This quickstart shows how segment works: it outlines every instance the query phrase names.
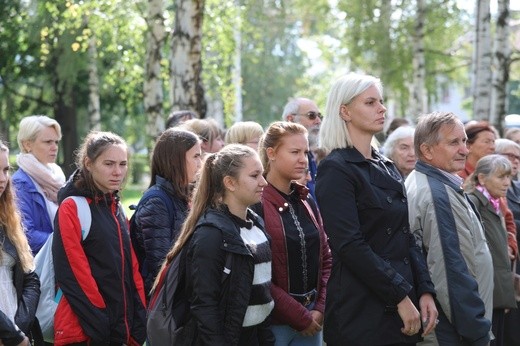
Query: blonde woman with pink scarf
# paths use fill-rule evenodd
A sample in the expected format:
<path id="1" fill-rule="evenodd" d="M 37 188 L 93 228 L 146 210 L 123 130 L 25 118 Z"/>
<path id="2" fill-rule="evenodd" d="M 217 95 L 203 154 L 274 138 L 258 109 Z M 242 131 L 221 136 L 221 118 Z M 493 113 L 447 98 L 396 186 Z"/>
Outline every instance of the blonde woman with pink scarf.
<path id="1" fill-rule="evenodd" d="M 19 168 L 12 178 L 16 191 L 18 204 L 22 214 L 22 221 L 34 256 L 38 252 L 53 231 L 54 226 L 53 221 L 58 208 L 57 197 L 58 190 L 65 184 L 65 177 L 61 168 L 55 163 L 58 152 L 58 144 L 61 138 L 61 128 L 57 121 L 46 116 L 40 115 L 34 115 L 23 118 L 20 123 L 17 137 L 20 153 L 17 157 L 17 164 Z"/>

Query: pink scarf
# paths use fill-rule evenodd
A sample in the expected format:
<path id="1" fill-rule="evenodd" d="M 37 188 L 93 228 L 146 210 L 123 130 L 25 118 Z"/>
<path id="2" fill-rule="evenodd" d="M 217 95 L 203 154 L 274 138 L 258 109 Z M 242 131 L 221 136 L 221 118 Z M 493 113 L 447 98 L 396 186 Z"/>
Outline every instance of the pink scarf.
<path id="1" fill-rule="evenodd" d="M 59 166 L 53 163 L 49 164 L 44 164 L 37 160 L 35 156 L 29 153 L 19 153 L 16 159 L 18 166 L 30 176 L 39 186 L 43 191 L 46 198 L 55 203 L 57 203 L 57 194 L 59 190 L 65 183 L 65 175 Z"/>
<path id="2" fill-rule="evenodd" d="M 478 185 L 476 187 L 477 191 L 478 190 L 487 198 L 494 208 L 498 215 L 500 212 L 500 205 L 499 207 L 500 200 L 499 198 L 495 198 L 491 196 L 487 189 L 484 186 Z"/>

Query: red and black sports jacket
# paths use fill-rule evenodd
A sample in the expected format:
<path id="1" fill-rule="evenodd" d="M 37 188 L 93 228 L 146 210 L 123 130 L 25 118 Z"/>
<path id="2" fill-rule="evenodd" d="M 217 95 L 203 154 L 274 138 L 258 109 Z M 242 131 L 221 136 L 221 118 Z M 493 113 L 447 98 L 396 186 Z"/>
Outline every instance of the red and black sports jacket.
<path id="1" fill-rule="evenodd" d="M 55 221 L 53 248 L 53 257 L 57 284 L 63 293 L 55 314 L 55 346 L 84 342 L 91 344 L 104 344 L 113 343 L 131 345 L 142 345 L 146 338 L 146 318 L 143 282 L 138 270 L 138 264 L 130 242 L 127 219 L 122 213 L 116 193 L 94 196 L 79 190 L 70 181 L 59 193 L 60 206 Z M 81 229 L 74 200 L 70 199 L 63 201 L 67 196 L 85 196 L 89 203 L 92 219 L 91 227 L 87 237 L 82 241 Z"/>

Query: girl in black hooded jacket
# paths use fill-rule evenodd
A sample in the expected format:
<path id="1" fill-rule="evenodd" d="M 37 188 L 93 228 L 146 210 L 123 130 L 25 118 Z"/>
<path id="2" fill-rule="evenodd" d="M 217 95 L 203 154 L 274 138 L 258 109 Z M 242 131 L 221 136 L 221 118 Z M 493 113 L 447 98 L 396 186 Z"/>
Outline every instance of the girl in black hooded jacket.
<path id="1" fill-rule="evenodd" d="M 263 222 L 248 207 L 259 202 L 263 188 L 267 184 L 262 175 L 263 169 L 257 153 L 249 147 L 234 144 L 227 146 L 219 152 L 208 155 L 201 171 L 201 176 L 194 194 L 192 207 L 178 239 L 166 258 L 163 268 L 180 253 L 186 255 L 186 292 L 188 292 L 189 316 L 185 330 L 194 330 L 188 345 L 240 345 L 249 346 L 274 344 L 274 338 L 268 324 L 268 317 L 274 305 L 270 292 L 271 270 L 271 254 L 268 239 L 263 229 Z"/>

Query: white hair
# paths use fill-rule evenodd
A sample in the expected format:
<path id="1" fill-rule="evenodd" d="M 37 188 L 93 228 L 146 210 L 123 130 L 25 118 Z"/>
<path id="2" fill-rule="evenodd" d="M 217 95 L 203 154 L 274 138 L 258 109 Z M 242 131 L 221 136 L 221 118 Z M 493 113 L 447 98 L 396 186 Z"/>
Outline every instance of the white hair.
<path id="1" fill-rule="evenodd" d="M 325 112 L 325 116 L 321 124 L 320 137 L 320 147 L 329 152 L 335 149 L 351 147 L 353 146 L 345 121 L 341 118 L 340 111 L 341 105 L 348 105 L 354 98 L 362 93 L 372 86 L 376 86 L 382 97 L 383 88 L 381 81 L 377 78 L 373 76 L 356 73 L 349 73 L 339 78 L 332 86 L 329 92 Z"/>

